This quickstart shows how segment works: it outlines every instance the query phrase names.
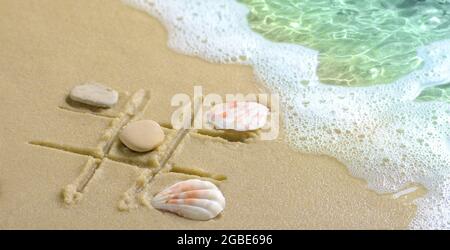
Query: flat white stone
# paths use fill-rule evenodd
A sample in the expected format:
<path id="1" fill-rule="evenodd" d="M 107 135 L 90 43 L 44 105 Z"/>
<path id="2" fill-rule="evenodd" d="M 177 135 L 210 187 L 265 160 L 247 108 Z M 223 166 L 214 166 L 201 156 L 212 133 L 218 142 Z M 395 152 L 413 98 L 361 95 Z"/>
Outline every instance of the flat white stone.
<path id="1" fill-rule="evenodd" d="M 140 152 L 145 152 L 150 151 L 162 144 L 163 140 L 164 142 L 165 135 L 162 129 L 159 124 L 152 120 L 142 120 L 130 122 L 122 129 L 119 134 L 119 138 L 123 144 L 133 151 Z"/>
<path id="2" fill-rule="evenodd" d="M 119 97 L 118 92 L 113 89 L 97 83 L 89 83 L 81 85 L 75 86 L 71 91 L 69 97 L 73 100 L 82 103 L 97 107 L 110 108 L 114 106 L 117 102 Z"/>

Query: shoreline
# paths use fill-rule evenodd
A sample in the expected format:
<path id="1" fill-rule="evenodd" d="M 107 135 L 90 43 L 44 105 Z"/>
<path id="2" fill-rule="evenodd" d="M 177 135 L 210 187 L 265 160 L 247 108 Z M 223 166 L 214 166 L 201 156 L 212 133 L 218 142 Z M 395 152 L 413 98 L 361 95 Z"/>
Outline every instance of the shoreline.
<path id="1" fill-rule="evenodd" d="M 145 228 L 149 229 L 182 228 L 406 228 L 414 215 L 415 207 L 410 201 L 396 200 L 367 189 L 365 182 L 350 176 L 347 168 L 331 157 L 300 154 L 287 145 L 284 132 L 278 140 L 237 146 L 199 139 L 192 135 L 175 159 L 186 166 L 194 165 L 225 172 L 228 178 L 221 186 L 228 201 L 223 218 L 206 222 L 193 222 L 146 207 L 141 207 L 128 213 L 118 211 L 117 204 L 120 197 L 142 172 L 140 168 L 131 168 L 108 161 L 89 185 L 83 201 L 69 208 L 64 205 L 60 196 L 61 188 L 75 179 L 85 159 L 81 156 L 31 146 L 26 143 L 36 137 L 89 148 L 95 144 L 101 130 L 108 124 L 108 120 L 60 111 L 56 108 L 72 86 L 92 79 L 122 91 L 134 91 L 141 88 L 151 91 L 149 109 L 142 115 L 163 123 L 169 121 L 171 113 L 170 98 L 177 93 L 191 94 L 195 85 L 201 84 L 207 93 L 264 93 L 264 89 L 254 78 L 250 66 L 214 64 L 192 57 L 179 54 L 167 48 L 167 33 L 157 20 L 118 1 L 37 1 L 26 4 L 12 0 L 2 0 L 0 4 L 0 32 L 8 34 L 0 38 L 0 63 L 2 92 L 0 96 L 6 102 L 0 111 L 6 129 L 1 132 L 0 205 L 0 228 Z M 178 176 L 169 176 L 169 180 L 162 179 L 151 188 L 154 192 Z M 221 152 L 220 156 L 211 155 L 205 145 Z"/>

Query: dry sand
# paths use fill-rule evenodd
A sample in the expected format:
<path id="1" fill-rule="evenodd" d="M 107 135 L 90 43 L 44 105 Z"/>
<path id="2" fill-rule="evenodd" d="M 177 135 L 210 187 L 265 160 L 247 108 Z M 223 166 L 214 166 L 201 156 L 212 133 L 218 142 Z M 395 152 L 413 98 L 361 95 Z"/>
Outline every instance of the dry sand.
<path id="1" fill-rule="evenodd" d="M 207 222 L 192 221 L 170 214 L 161 212 L 141 204 L 127 211 L 119 211 L 119 202 L 145 169 L 105 158 L 84 190 L 82 198 L 78 203 L 70 205 L 64 203 L 61 193 L 64 186 L 75 181 L 82 171 L 89 156 L 29 144 L 30 141 L 46 142 L 85 150 L 88 154 L 97 148 L 103 133 L 110 126 L 111 118 L 59 109 L 71 87 L 89 80 L 101 82 L 118 90 L 132 93 L 140 88 L 151 91 L 150 104 L 140 116 L 166 124 L 173 110 L 169 99 L 176 93 L 193 94 L 193 85 L 202 85 L 207 93 L 257 93 L 265 91 L 254 79 L 251 68 L 242 66 L 211 64 L 200 59 L 178 54 L 166 46 L 166 32 L 161 24 L 152 17 L 124 5 L 118 0 L 0 0 L 0 228 L 142 228 L 149 229 L 184 228 L 405 228 L 414 215 L 416 207 L 407 199 L 394 199 L 389 195 L 379 195 L 367 189 L 365 182 L 351 177 L 344 166 L 331 157 L 300 154 L 286 144 L 283 133 L 278 140 L 247 143 L 235 143 L 192 133 L 187 134 L 169 161 L 167 165 L 200 169 L 206 173 L 226 176 L 226 180 L 217 182 L 227 199 L 227 207 L 220 217 Z M 148 197 L 177 180 L 196 177 L 163 169 L 147 187 L 144 192 Z"/>

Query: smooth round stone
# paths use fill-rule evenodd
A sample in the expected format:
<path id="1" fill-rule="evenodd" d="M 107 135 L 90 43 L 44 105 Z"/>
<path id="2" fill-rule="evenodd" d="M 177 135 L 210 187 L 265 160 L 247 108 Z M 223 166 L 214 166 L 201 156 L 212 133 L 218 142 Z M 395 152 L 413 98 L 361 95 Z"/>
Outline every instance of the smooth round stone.
<path id="1" fill-rule="evenodd" d="M 130 149 L 137 152 L 145 152 L 150 151 L 154 149 L 160 145 L 164 140 L 165 135 L 160 125 L 152 120 L 141 120 L 137 121 L 131 122 L 122 129 L 119 135 L 121 142 Z"/>
<path id="2" fill-rule="evenodd" d="M 69 97 L 73 100 L 82 103 L 97 107 L 110 108 L 114 106 L 117 102 L 119 97 L 118 92 L 113 89 L 97 83 L 89 83 L 87 84 L 79 85 L 74 87 L 71 91 Z"/>

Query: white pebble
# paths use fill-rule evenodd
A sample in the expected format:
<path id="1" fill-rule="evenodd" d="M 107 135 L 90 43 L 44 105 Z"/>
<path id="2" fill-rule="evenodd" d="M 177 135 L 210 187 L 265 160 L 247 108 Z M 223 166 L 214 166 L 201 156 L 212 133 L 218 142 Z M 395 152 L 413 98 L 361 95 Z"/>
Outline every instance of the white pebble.
<path id="1" fill-rule="evenodd" d="M 82 103 L 97 107 L 110 108 L 116 104 L 118 100 L 118 92 L 113 89 L 97 83 L 90 83 L 86 84 L 80 85 L 74 87 L 71 91 L 69 97 L 73 100 Z"/>

